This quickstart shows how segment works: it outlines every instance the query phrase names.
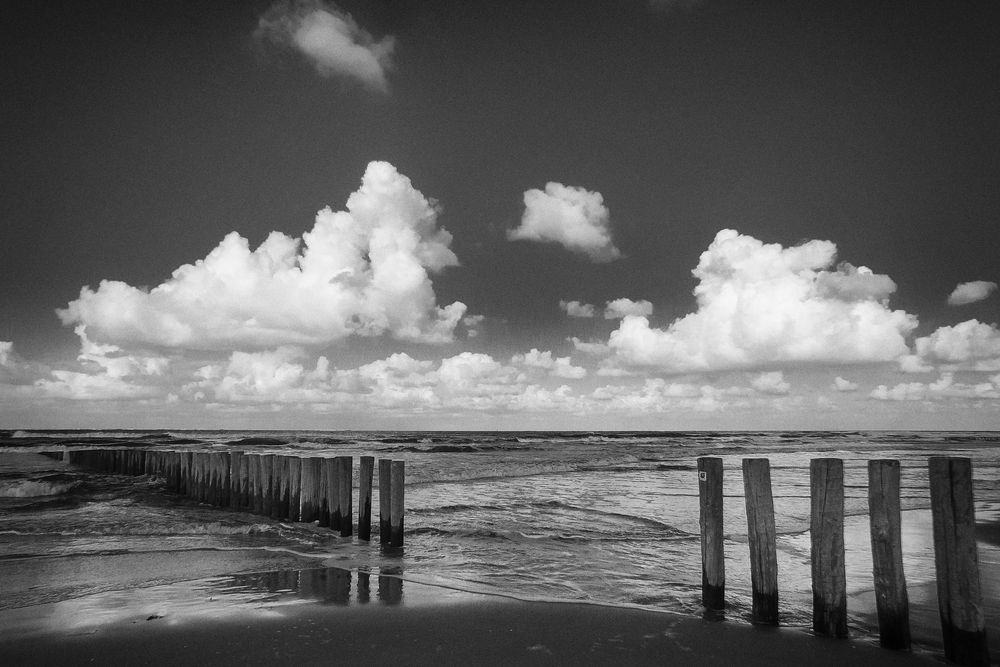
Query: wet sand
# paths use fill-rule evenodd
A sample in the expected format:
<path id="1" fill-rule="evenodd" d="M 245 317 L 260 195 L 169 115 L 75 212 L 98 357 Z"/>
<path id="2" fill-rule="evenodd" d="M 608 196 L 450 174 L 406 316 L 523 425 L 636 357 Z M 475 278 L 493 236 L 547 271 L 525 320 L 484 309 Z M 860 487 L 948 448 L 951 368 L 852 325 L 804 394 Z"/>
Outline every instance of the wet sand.
<path id="1" fill-rule="evenodd" d="M 215 579 L 97 594 L 60 602 L 0 611 L 0 664 L 78 665 L 89 664 L 140 665 L 210 664 L 214 665 L 372 663 L 455 665 L 567 664 L 790 665 L 842 666 L 943 664 L 940 657 L 927 652 L 901 653 L 883 650 L 868 639 L 833 640 L 798 629 L 753 627 L 739 622 L 702 620 L 688 616 L 644 610 L 571 603 L 527 602 L 424 585 L 388 576 L 366 578 L 344 570 L 322 569 Z"/>

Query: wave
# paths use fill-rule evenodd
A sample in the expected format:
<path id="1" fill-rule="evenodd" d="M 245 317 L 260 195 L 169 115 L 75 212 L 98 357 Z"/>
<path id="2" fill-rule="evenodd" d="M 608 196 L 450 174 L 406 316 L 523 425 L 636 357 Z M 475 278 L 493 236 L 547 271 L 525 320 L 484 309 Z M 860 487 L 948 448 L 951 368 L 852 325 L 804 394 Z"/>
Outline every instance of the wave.
<path id="1" fill-rule="evenodd" d="M 27 498 L 57 496 L 69 493 L 81 485 L 81 481 L 57 480 L 45 480 L 17 479 L 13 480 L 0 480 L 0 498 Z"/>
<path id="2" fill-rule="evenodd" d="M 232 441 L 226 443 L 227 446 L 238 447 L 274 447 L 286 445 L 291 441 L 287 438 L 280 438 L 255 436 L 251 437 L 242 438 Z"/>

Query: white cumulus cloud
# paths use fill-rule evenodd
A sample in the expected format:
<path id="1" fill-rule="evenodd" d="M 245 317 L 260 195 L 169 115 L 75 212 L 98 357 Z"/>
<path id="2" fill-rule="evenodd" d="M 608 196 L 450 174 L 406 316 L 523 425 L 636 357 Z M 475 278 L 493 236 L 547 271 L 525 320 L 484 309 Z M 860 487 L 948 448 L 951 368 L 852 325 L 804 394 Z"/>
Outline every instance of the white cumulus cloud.
<path id="1" fill-rule="evenodd" d="M 570 357 L 554 357 L 551 351 L 541 352 L 533 347 L 528 353 L 515 355 L 511 360 L 512 365 L 545 370 L 552 376 L 567 379 L 580 379 L 587 376 L 587 372 L 585 368 L 573 365 Z"/>
<path id="2" fill-rule="evenodd" d="M 918 325 L 915 316 L 888 307 L 888 298 L 896 286 L 887 276 L 878 275 L 866 268 L 842 264 L 834 268 L 837 247 L 829 241 L 814 240 L 788 249 L 778 244 L 768 244 L 730 229 L 719 232 L 692 273 L 700 281 L 694 291 L 698 305 L 697 311 L 674 321 L 667 329 L 652 328 L 646 316 L 628 315 L 607 341 L 614 354 L 613 362 L 622 367 L 643 367 L 678 373 L 741 368 L 787 362 L 874 362 L 894 360 L 909 352 L 905 337 Z"/>
<path id="3" fill-rule="evenodd" d="M 57 312 L 65 324 L 83 324 L 92 340 L 116 344 L 134 343 L 203 350 L 327 344 L 353 335 L 372 336 L 387 334 L 402 340 L 437 343 L 450 341 L 467 308 L 460 301 L 438 308 L 429 274 L 459 263 L 449 247 L 452 236 L 437 224 L 438 210 L 388 162 L 370 162 L 360 188 L 347 199 L 346 211 L 334 212 L 328 207 L 318 212 L 313 229 L 299 240 L 275 231 L 252 252 L 246 239 L 233 232 L 203 259 L 176 269 L 167 281 L 147 291 L 119 281 L 102 281 L 96 290 L 84 286 L 79 297 Z"/>
<path id="4" fill-rule="evenodd" d="M 790 384 L 785 380 L 782 371 L 763 372 L 751 380 L 751 384 L 752 388 L 761 393 L 775 395 L 784 395 L 789 393 L 790 389 Z"/>
<path id="5" fill-rule="evenodd" d="M 973 303 L 984 300 L 990 296 L 998 287 L 997 282 L 981 281 L 975 281 L 958 284 L 946 300 L 949 305 L 964 305 Z"/>
<path id="6" fill-rule="evenodd" d="M 281 46 L 294 49 L 313 65 L 323 77 L 337 76 L 355 79 L 371 89 L 383 92 L 388 92 L 387 72 L 392 66 L 391 59 L 395 44 L 394 38 L 389 36 L 376 40 L 353 20 L 351 16 L 334 5 L 316 0 L 286 0 L 274 3 L 260 19 L 256 34 Z"/>
<path id="7" fill-rule="evenodd" d="M 544 190 L 530 189 L 524 193 L 525 210 L 519 227 L 508 231 L 508 239 L 559 243 L 569 250 L 586 255 L 595 262 L 609 262 L 622 257 L 621 253 L 612 242 L 610 227 L 610 215 L 600 192 L 592 192 L 580 187 L 566 186 L 556 182 L 549 182 Z"/>
<path id="8" fill-rule="evenodd" d="M 949 399 L 1000 400 L 1000 375 L 992 377 L 987 381 L 972 383 L 956 382 L 953 372 L 943 372 L 936 381 L 931 383 L 913 382 L 900 383 L 890 388 L 886 385 L 879 385 L 870 394 L 870 398 L 885 401 L 936 401 Z"/>
<path id="9" fill-rule="evenodd" d="M 581 301 L 569 301 L 561 300 L 559 303 L 560 307 L 569 317 L 584 318 L 590 318 L 594 317 L 596 313 L 596 309 L 594 305 L 580 302 Z"/>
<path id="10" fill-rule="evenodd" d="M 843 392 L 849 392 L 856 391 L 859 385 L 842 377 L 836 376 L 832 386 L 836 391 Z"/>
<path id="11" fill-rule="evenodd" d="M 627 298 L 620 298 L 607 303 L 604 312 L 604 319 L 621 319 L 627 316 L 640 316 L 647 317 L 653 313 L 653 306 L 651 302 L 645 300 L 633 301 Z"/>
<path id="12" fill-rule="evenodd" d="M 970 370 L 992 372 L 1000 370 L 1000 331 L 996 324 L 988 324 L 971 319 L 952 326 L 942 326 L 927 336 L 917 338 L 914 344 L 915 353 L 900 359 L 901 369 L 907 372 L 927 372 L 937 367 L 947 370 Z"/>

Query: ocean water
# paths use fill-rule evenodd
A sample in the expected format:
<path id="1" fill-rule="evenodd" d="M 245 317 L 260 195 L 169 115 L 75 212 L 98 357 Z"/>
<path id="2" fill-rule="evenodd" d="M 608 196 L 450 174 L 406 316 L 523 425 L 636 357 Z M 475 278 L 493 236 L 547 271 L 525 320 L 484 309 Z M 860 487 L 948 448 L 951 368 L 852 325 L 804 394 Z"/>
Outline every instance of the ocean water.
<path id="1" fill-rule="evenodd" d="M 577 601 L 699 614 L 701 577 L 696 458 L 706 455 L 723 457 L 724 467 L 727 598 L 727 620 L 749 622 L 750 580 L 741 459 L 762 456 L 770 459 L 778 538 L 781 623 L 806 627 L 811 625 L 809 461 L 817 457 L 845 459 L 847 568 L 851 632 L 867 638 L 875 634 L 867 505 L 867 460 L 889 458 L 901 460 L 904 564 L 914 614 L 937 617 L 927 458 L 934 455 L 968 456 L 973 460 L 981 574 L 991 639 L 1000 633 L 1000 433 L 887 432 L 551 433 L 132 431 L 0 431 L 0 577 L 5 589 L 0 609 L 75 599 L 82 596 L 233 575 L 332 567 L 466 590 L 527 599 Z M 166 490 L 163 479 L 102 474 L 78 469 L 41 455 L 43 451 L 104 446 L 366 456 L 406 460 L 405 547 L 399 552 L 382 551 L 377 540 L 344 539 L 317 525 L 285 522 L 202 505 Z M 937 636 L 914 629 L 915 639 L 933 645 Z M 373 516 L 378 520 L 378 492 L 373 494 Z"/>

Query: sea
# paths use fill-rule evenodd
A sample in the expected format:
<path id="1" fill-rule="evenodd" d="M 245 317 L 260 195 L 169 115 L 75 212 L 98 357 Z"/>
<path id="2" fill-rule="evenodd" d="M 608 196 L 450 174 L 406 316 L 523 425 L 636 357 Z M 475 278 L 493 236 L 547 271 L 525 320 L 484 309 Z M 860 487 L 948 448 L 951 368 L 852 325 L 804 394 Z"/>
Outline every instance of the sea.
<path id="1" fill-rule="evenodd" d="M 1000 635 L 1000 433 L 900 431 L 822 432 L 506 432 L 0 430 L 0 579 L 6 591 L 0 598 L 0 611 L 144 589 L 170 609 L 169 591 L 208 581 L 206 597 L 244 600 L 281 591 L 282 572 L 325 568 L 360 576 L 383 575 L 398 581 L 528 600 L 569 601 L 702 615 L 697 458 L 705 455 L 723 458 L 727 622 L 750 623 L 751 587 L 741 460 L 765 456 L 770 462 L 776 521 L 781 625 L 811 626 L 809 466 L 811 459 L 829 457 L 845 460 L 845 533 L 849 623 L 852 636 L 871 642 L 876 636 L 867 497 L 867 460 L 896 459 L 901 463 L 904 565 L 913 616 L 928 621 L 915 627 L 914 640 L 929 646 L 939 645 L 927 459 L 938 454 L 972 458 L 980 570 L 990 644 Z M 373 493 L 374 540 L 342 537 L 316 524 L 293 523 L 207 506 L 168 490 L 164 479 L 115 475 L 79 469 L 41 453 L 108 446 L 387 458 L 406 462 L 406 502 L 404 548 L 383 550 L 377 541 L 378 492 Z"/>

